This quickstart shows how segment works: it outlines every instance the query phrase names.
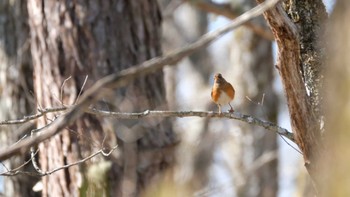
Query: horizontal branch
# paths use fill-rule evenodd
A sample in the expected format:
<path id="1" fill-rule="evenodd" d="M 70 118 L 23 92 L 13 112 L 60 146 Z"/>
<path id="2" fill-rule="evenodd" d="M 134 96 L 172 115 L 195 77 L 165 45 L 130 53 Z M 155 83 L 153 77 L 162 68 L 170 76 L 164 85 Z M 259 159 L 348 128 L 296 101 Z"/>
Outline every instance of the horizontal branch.
<path id="1" fill-rule="evenodd" d="M 263 127 L 268 130 L 275 132 L 285 137 L 294 142 L 294 138 L 293 134 L 286 129 L 282 128 L 275 124 L 267 121 L 261 120 L 249 115 L 245 115 L 238 112 L 230 113 L 220 113 L 204 111 L 156 111 L 146 110 L 143 112 L 134 112 L 130 113 L 124 112 L 116 112 L 100 110 L 93 108 L 89 108 L 84 111 L 87 113 L 99 116 L 112 117 L 118 119 L 138 119 L 146 117 L 199 117 L 204 117 L 211 118 L 215 117 L 220 118 L 225 118 L 238 120 L 254 125 Z M 70 108 L 65 107 L 60 107 L 58 108 L 47 108 L 42 110 L 38 113 L 30 116 L 25 116 L 25 118 L 16 120 L 9 120 L 1 121 L 0 124 L 12 124 L 16 123 L 18 124 L 23 123 L 28 120 L 32 120 L 36 118 L 40 117 L 48 113 L 56 112 L 60 111 L 64 111 Z"/>
<path id="2" fill-rule="evenodd" d="M 54 123 L 47 128 L 47 130 L 39 135 L 29 139 L 24 140 L 6 150 L 0 151 L 0 161 L 7 159 L 13 155 L 20 152 L 24 153 L 32 146 L 41 142 L 57 134 L 67 126 L 71 124 L 80 117 L 91 104 L 104 97 L 110 91 L 102 91 L 106 88 L 110 88 L 114 89 L 122 87 L 126 85 L 137 78 L 141 77 L 161 69 L 167 65 L 173 65 L 185 57 L 189 56 L 196 51 L 205 47 L 215 40 L 252 19 L 260 15 L 264 12 L 276 5 L 279 0 L 267 0 L 238 17 L 229 24 L 212 32 L 210 32 L 204 35 L 197 41 L 183 48 L 177 50 L 165 56 L 157 57 L 144 62 L 103 78 L 99 80 L 82 95 L 80 102 L 73 107 L 69 109 L 67 113 L 58 117 Z"/>
<path id="3" fill-rule="evenodd" d="M 48 108 L 41 110 L 40 109 L 38 110 L 39 112 L 35 114 L 26 116 L 22 117 L 24 118 L 13 120 L 6 120 L 0 121 L 0 125 L 7 125 L 18 124 L 22 124 L 36 119 L 45 115 L 46 114 L 50 113 L 55 112 L 63 111 L 67 109 L 67 107 L 59 107 L 57 108 Z"/>
<path id="4" fill-rule="evenodd" d="M 155 111 L 147 110 L 143 112 L 135 113 L 113 112 L 94 109 L 89 109 L 87 112 L 95 115 L 111 117 L 119 119 L 138 119 L 146 117 L 192 117 L 225 118 L 237 120 L 245 122 L 249 124 L 262 127 L 266 129 L 277 133 L 285 137 L 294 142 L 294 134 L 283 128 L 271 122 L 258 119 L 252 116 L 247 115 L 236 112 L 230 113 L 226 112 L 220 113 L 216 112 L 200 111 Z"/>

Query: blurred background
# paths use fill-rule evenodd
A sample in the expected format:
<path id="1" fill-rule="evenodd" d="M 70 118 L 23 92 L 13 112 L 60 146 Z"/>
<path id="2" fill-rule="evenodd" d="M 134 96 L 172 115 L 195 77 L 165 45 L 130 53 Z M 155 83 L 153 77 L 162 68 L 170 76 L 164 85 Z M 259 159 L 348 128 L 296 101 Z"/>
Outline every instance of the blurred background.
<path id="1" fill-rule="evenodd" d="M 312 194 L 312 187 L 306 170 L 303 164 L 303 159 L 296 145 L 281 136 L 261 128 L 237 121 L 218 119 L 184 118 L 175 120 L 175 130 L 180 133 L 182 142 L 178 151 L 179 162 L 178 177 L 180 181 L 195 179 L 198 185 L 194 186 L 198 189 L 195 196 L 278 196 L 282 197 L 295 196 L 308 196 Z M 222 73 L 226 80 L 232 83 L 236 90 L 236 96 L 233 102 L 233 106 L 236 111 L 254 116 L 260 119 L 271 121 L 291 131 L 287 106 L 278 72 L 275 68 L 276 60 L 276 44 L 270 37 L 271 33 L 262 16 L 222 37 L 205 50 L 200 51 L 182 61 L 178 66 L 165 69 L 168 101 L 171 110 L 217 110 L 216 106 L 211 102 L 210 94 L 214 73 Z M 254 0 L 217 0 L 212 3 L 208 1 L 194 1 L 190 3 L 182 1 L 160 0 L 164 11 L 163 32 L 163 49 L 166 53 L 196 40 L 203 34 L 227 23 L 233 18 L 250 9 L 257 4 Z M 323 0 L 330 15 L 335 2 L 331 0 Z M 227 7 L 234 8 L 228 11 Z M 229 109 L 227 105 L 225 110 Z"/>
<path id="2" fill-rule="evenodd" d="M 271 197 L 308 196 L 312 194 L 312 186 L 305 168 L 302 156 L 294 143 L 270 131 L 242 122 L 231 120 L 210 118 L 178 118 L 173 120 L 173 129 L 179 135 L 180 141 L 176 149 L 176 161 L 174 166 L 159 182 L 155 182 L 143 195 L 148 196 L 208 196 L 213 197 L 232 196 Z M 217 107 L 211 100 L 210 93 L 215 73 L 221 73 L 225 79 L 233 85 L 236 91 L 236 96 L 232 104 L 235 111 L 272 122 L 291 131 L 287 107 L 280 79 L 274 65 L 276 64 L 276 47 L 271 32 L 262 16 L 220 38 L 208 47 L 197 52 L 172 67 L 165 67 L 164 72 L 165 87 L 169 110 L 181 111 L 194 110 L 217 111 Z M 203 1 L 159 0 L 160 7 L 163 15 L 162 28 L 162 41 L 163 55 L 197 40 L 204 34 L 228 23 L 233 19 L 256 5 L 256 0 L 229 0 Z M 4 177 L 0 177 L 0 194 L 9 186 L 4 181 Z M 330 14 L 335 1 L 323 0 Z M 31 108 L 20 102 L 16 114 L 22 114 L 21 109 Z M 1 120 L 15 118 L 19 116 L 4 116 L 0 115 Z M 2 100 L 1 104 L 6 107 L 10 101 Z M 0 81 L 4 79 L 6 74 L 2 71 Z M 28 47 L 25 40 L 17 41 Z M 6 146 L 11 145 L 14 140 L 8 140 Z M 227 111 L 229 106 L 224 106 L 222 110 Z M 3 53 L 0 58 L 7 60 Z M 14 12 L 20 14 L 20 9 Z M 20 29 L 22 24 L 17 24 Z"/>

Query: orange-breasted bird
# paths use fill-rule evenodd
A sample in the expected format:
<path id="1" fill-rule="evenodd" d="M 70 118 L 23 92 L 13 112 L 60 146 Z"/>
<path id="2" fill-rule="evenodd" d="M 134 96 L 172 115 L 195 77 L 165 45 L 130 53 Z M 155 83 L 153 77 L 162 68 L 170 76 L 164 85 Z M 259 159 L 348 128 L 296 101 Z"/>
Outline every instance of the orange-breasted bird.
<path id="1" fill-rule="evenodd" d="M 234 111 L 230 103 L 234 98 L 235 94 L 235 91 L 232 85 L 224 79 L 220 73 L 216 73 L 214 77 L 214 82 L 211 93 L 212 100 L 218 105 L 219 109 L 219 113 L 221 113 L 221 106 L 224 105 L 229 104 L 231 108 L 229 111 L 231 113 Z"/>

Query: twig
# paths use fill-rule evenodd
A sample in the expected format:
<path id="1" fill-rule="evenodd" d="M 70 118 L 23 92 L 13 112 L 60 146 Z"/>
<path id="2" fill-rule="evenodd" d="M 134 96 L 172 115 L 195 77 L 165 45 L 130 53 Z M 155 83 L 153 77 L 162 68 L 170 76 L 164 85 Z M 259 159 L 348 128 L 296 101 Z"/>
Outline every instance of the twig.
<path id="1" fill-rule="evenodd" d="M 104 148 L 103 148 L 87 157 L 84 158 L 76 162 L 62 166 L 46 172 L 41 172 L 41 170 L 37 171 L 37 173 L 29 172 L 26 171 L 12 170 L 2 173 L 0 173 L 0 176 L 14 176 L 20 174 L 24 174 L 32 176 L 44 176 L 49 175 L 57 171 L 71 167 L 83 163 L 100 154 L 107 157 L 108 156 L 116 149 L 118 148 L 118 145 L 115 145 L 109 152 L 105 152 Z M 32 159 L 34 157 L 31 157 L 28 161 L 17 168 L 15 169 L 18 169 L 29 163 Z M 37 150 L 35 154 L 37 154 L 38 150 Z"/>
<path id="2" fill-rule="evenodd" d="M 6 169 L 6 171 L 1 173 L 0 172 L 0 176 L 14 176 L 18 174 L 28 174 L 32 172 L 30 172 L 26 173 L 28 172 L 22 173 L 25 171 L 21 171 L 18 169 L 20 169 L 26 165 L 31 162 L 32 158 L 32 157 L 29 159 L 21 165 L 18 167 L 14 169 L 10 170 L 1 162 L 1 163 Z M 35 156 L 38 152 L 38 149 L 35 153 Z"/>
<path id="3" fill-rule="evenodd" d="M 302 155 L 304 154 L 298 149 L 291 144 L 285 139 L 284 138 L 282 135 L 280 135 L 281 139 L 289 146 L 297 152 Z M 295 141 L 292 142 L 297 143 Z"/>
<path id="4" fill-rule="evenodd" d="M 31 158 L 32 164 L 35 170 L 40 174 L 42 174 L 42 171 L 39 166 L 37 162 L 35 157 L 36 155 L 34 151 L 34 147 L 29 148 L 32 150 L 30 150 L 31 154 Z"/>
<path id="5" fill-rule="evenodd" d="M 276 5 L 280 0 L 267 0 L 250 10 L 239 16 L 229 24 L 212 32 L 205 34 L 197 41 L 185 47 L 165 56 L 157 57 L 144 62 L 139 65 L 136 65 L 129 68 L 105 77 L 99 80 L 83 94 L 79 103 L 73 107 L 66 113 L 58 118 L 46 131 L 46 132 L 32 138 L 24 140 L 14 146 L 0 152 L 0 161 L 4 160 L 21 151 L 25 152 L 29 147 L 39 143 L 59 133 L 63 129 L 78 119 L 91 104 L 104 97 L 107 92 L 103 88 L 120 88 L 137 78 L 151 73 L 163 68 L 167 65 L 173 65 L 177 62 L 198 50 L 207 46 L 212 42 L 220 37 L 259 15 Z"/>
<path id="6" fill-rule="evenodd" d="M 60 95 L 60 101 L 62 105 L 64 105 L 63 100 L 64 87 L 67 81 L 71 79 L 73 77 L 71 76 L 70 76 L 64 80 L 61 86 Z"/>
<path id="7" fill-rule="evenodd" d="M 3 167 L 4 167 L 6 171 L 10 171 L 9 170 L 6 165 L 2 162 L 0 162 Z"/>
<path id="8" fill-rule="evenodd" d="M 76 104 L 79 100 L 80 97 L 82 93 L 88 78 L 88 76 L 87 74 L 84 80 L 83 84 L 80 91 L 74 104 Z"/>
<path id="9" fill-rule="evenodd" d="M 25 123 L 36 119 L 45 115 L 46 114 L 50 113 L 55 112 L 63 111 L 67 109 L 67 107 L 57 107 L 59 108 L 54 108 L 38 109 L 39 113 L 32 115 L 26 116 L 20 119 L 12 120 L 8 120 L 0 121 L 0 125 L 4 125 L 19 124 Z"/>
<path id="10" fill-rule="evenodd" d="M 31 130 L 31 136 L 32 134 L 33 133 L 38 133 L 38 132 L 43 130 L 48 127 L 52 124 L 52 120 L 51 122 L 44 126 L 40 128 L 38 128 Z M 12 146 L 16 145 L 18 143 L 28 137 L 28 134 L 26 134 L 22 137 L 18 140 L 18 141 L 11 145 Z"/>
<path id="11" fill-rule="evenodd" d="M 41 174 L 42 172 L 42 171 L 39 166 L 37 162 L 36 161 L 36 157 L 35 159 L 36 153 L 34 151 L 34 146 L 32 146 L 31 148 L 30 146 L 31 158 L 32 164 L 34 168 L 37 172 Z M 31 137 L 32 139 L 34 135 L 34 131 L 32 129 L 31 133 Z M 38 152 L 38 149 L 37 150 Z"/>
<path id="12" fill-rule="evenodd" d="M 59 167 L 56 168 L 50 171 L 45 172 L 39 175 L 43 176 L 48 175 L 49 175 L 57 171 L 68 168 L 72 166 L 74 166 L 83 163 L 100 154 L 104 155 L 105 156 L 109 156 L 114 150 L 118 148 L 118 145 L 116 145 L 108 152 L 104 152 L 104 148 L 103 148 L 87 157 L 80 160 L 76 162 Z"/>

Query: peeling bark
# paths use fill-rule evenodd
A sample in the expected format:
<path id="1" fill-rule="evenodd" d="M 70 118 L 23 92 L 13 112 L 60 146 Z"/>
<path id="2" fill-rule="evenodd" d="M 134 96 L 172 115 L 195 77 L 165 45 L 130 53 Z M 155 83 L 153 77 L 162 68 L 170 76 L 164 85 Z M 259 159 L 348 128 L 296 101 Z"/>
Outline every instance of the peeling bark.
<path id="1" fill-rule="evenodd" d="M 324 7 L 319 5 L 323 2 L 315 1 L 319 3 L 312 8 L 317 10 L 320 15 L 316 17 L 310 17 L 310 13 L 307 13 L 306 8 L 300 8 L 304 3 L 294 5 L 290 5 L 293 1 L 289 1 L 289 6 L 294 9 L 285 11 L 281 2 L 274 8 L 264 13 L 264 17 L 268 22 L 276 39 L 278 47 L 278 62 L 276 66 L 282 79 L 283 84 L 287 100 L 290 116 L 292 128 L 295 135 L 297 144 L 303 153 L 306 168 L 317 187 L 322 178 L 318 172 L 319 166 L 316 161 L 323 150 L 323 145 L 321 137 L 319 106 L 320 70 L 322 60 L 320 60 L 321 51 L 314 49 L 319 47 L 317 41 L 318 36 Z M 307 4 L 315 5 L 311 1 Z M 290 14 L 291 18 L 288 18 L 287 12 Z M 314 28 L 311 33 L 309 28 Z M 309 91 L 311 96 L 307 96 Z M 312 21 L 312 24 L 306 24 Z M 309 58 L 313 58 L 312 62 Z M 301 24 L 296 25 L 298 22 Z M 295 12 L 294 8 L 297 8 Z"/>

